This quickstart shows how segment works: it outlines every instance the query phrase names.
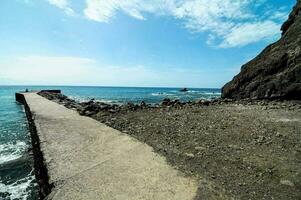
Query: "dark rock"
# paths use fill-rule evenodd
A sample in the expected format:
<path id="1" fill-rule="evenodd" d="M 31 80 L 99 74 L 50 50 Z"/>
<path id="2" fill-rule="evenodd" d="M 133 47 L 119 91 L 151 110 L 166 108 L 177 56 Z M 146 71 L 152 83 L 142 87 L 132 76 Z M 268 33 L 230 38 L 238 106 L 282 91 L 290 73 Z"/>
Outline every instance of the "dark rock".
<path id="1" fill-rule="evenodd" d="M 210 103 L 210 101 L 203 99 L 202 99 L 198 101 L 198 104 L 201 105 L 208 106 Z"/>
<path id="2" fill-rule="evenodd" d="M 94 111 L 90 111 L 88 110 L 84 112 L 84 115 L 87 116 L 91 116 L 97 113 Z"/>
<path id="3" fill-rule="evenodd" d="M 171 107 L 172 106 L 178 107 L 182 105 L 182 103 L 177 99 L 170 102 Z"/>
<path id="4" fill-rule="evenodd" d="M 181 92 L 187 92 L 189 90 L 187 88 L 183 88 L 183 89 L 178 90 Z"/>
<path id="5" fill-rule="evenodd" d="M 117 110 L 115 109 L 109 109 L 109 112 L 112 113 L 117 113 Z"/>
<path id="6" fill-rule="evenodd" d="M 140 103 L 140 107 L 143 108 L 147 107 L 146 103 L 143 101 Z"/>
<path id="7" fill-rule="evenodd" d="M 161 105 L 164 106 L 169 106 L 171 102 L 172 101 L 168 98 L 166 98 L 162 100 Z"/>
<path id="8" fill-rule="evenodd" d="M 273 44 L 270 45 L 265 49 L 257 57 L 241 67 L 241 72 L 222 88 L 222 98 L 241 99 L 249 98 L 254 99 L 301 99 L 301 11 L 301 0 L 297 0 L 297 4 L 294 8 L 287 21 L 283 25 L 281 29 L 283 31 L 281 39 Z"/>
<path id="9" fill-rule="evenodd" d="M 298 16 L 299 12 L 300 12 L 301 8 L 300 0 L 299 1 L 295 7 L 294 8 L 292 12 L 289 16 L 288 20 L 283 24 L 281 28 L 282 34 L 283 35 L 284 35 L 292 24 L 294 24 L 295 21 L 297 16 Z"/>
<path id="10" fill-rule="evenodd" d="M 139 106 L 134 104 L 135 103 L 129 102 L 128 101 L 126 108 L 129 110 L 136 110 L 140 107 Z"/>
<path id="11" fill-rule="evenodd" d="M 222 99 L 223 102 L 228 103 L 233 102 L 233 99 L 229 99 L 225 98 L 226 99 Z M 246 99 L 246 101 L 250 102 L 250 99 Z"/>

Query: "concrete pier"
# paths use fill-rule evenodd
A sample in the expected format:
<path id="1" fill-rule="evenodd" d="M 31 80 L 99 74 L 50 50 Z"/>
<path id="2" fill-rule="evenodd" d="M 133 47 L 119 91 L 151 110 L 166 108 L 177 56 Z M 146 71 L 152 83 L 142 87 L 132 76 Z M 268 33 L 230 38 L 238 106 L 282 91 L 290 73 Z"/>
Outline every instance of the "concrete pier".
<path id="1" fill-rule="evenodd" d="M 32 118 L 32 122 L 39 141 L 39 150 L 43 158 L 43 164 L 46 169 L 45 173 L 47 173 L 46 182 L 47 187 L 51 187 L 49 191 L 45 190 L 47 195 L 46 199 L 63 200 L 79 199 L 92 200 L 96 199 L 109 200 L 193 200 L 197 190 L 197 182 L 192 178 L 186 177 L 178 171 L 167 164 L 165 158 L 153 152 L 151 147 L 129 136 L 90 118 L 78 115 L 78 113 L 54 102 L 48 100 L 33 92 L 29 93 L 20 93 L 15 96 L 19 101 L 26 105 L 27 113 Z"/>

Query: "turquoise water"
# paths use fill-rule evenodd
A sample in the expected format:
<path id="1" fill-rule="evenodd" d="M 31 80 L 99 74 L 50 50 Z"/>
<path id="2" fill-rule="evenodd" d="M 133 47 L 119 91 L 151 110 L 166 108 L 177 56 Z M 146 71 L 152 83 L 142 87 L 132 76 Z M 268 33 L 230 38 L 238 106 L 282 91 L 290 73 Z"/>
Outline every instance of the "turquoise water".
<path id="1" fill-rule="evenodd" d="M 17 88 L 11 87 L 0 87 L 0 199 L 37 199 L 36 184 L 34 175 L 32 158 L 29 154 L 30 142 L 30 138 L 28 130 L 26 118 L 24 112 L 23 107 L 15 102 L 14 94 Z"/>
<path id="2" fill-rule="evenodd" d="M 81 87 L 55 86 L 0 86 L 0 199 L 26 199 L 33 200 L 37 199 L 37 185 L 34 177 L 33 168 L 33 158 L 29 155 L 30 143 L 30 137 L 28 132 L 27 121 L 22 105 L 15 102 L 15 92 L 27 89 L 31 90 L 52 89 L 61 89 L 64 94 L 79 101 L 84 101 L 93 98 L 100 101 L 111 103 L 123 103 L 131 101 L 137 103 L 144 101 L 148 103 L 159 103 L 163 98 L 177 99 L 184 101 L 191 101 L 202 98 L 207 99 L 216 98 L 220 96 L 220 89 L 191 89 L 187 92 L 179 92 L 179 88 L 144 88 L 122 87 Z"/>
<path id="3" fill-rule="evenodd" d="M 122 87 L 124 88 L 116 87 L 78 87 L 75 92 L 73 89 L 75 88 L 62 88 L 63 92 L 67 95 L 77 100 L 84 101 L 90 98 L 94 98 L 97 100 L 110 103 L 122 103 L 131 101 L 132 102 L 139 103 L 142 101 L 149 103 L 158 103 L 165 98 L 176 99 L 183 101 L 191 101 L 202 98 L 210 99 L 220 97 L 220 89 L 191 89 L 187 92 L 180 92 L 178 88 L 138 88 Z"/>
<path id="4" fill-rule="evenodd" d="M 220 89 L 191 89 L 187 92 L 180 92 L 178 88 L 146 88 L 124 87 L 72 87 L 63 86 L 59 87 L 28 87 L 28 89 L 61 89 L 64 94 L 74 99 L 81 101 L 85 101 L 94 98 L 97 100 L 110 103 L 122 103 L 131 101 L 137 103 L 144 101 L 148 103 L 158 103 L 165 98 L 176 99 L 183 101 L 191 101 L 202 98 L 209 99 L 220 97 Z"/>

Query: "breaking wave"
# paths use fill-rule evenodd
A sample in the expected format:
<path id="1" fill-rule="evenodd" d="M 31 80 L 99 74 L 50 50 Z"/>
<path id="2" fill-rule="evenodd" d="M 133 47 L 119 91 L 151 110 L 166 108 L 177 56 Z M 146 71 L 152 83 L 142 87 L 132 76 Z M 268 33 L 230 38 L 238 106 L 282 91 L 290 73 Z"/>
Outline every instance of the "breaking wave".
<path id="1" fill-rule="evenodd" d="M 27 200 L 29 196 L 32 192 L 31 188 L 32 186 L 36 186 L 36 183 L 34 183 L 35 178 L 32 170 L 29 175 L 24 178 L 18 180 L 10 184 L 5 184 L 0 181 L 0 194 L 4 195 L 3 196 L 3 198 L 13 200 Z M 1 200 L 1 195 L 0 198 Z"/>
<path id="2" fill-rule="evenodd" d="M 27 144 L 25 142 L 21 141 L 17 141 L 16 143 L 12 143 L 2 144 L 0 146 L 0 164 L 20 158 L 25 152 L 27 148 Z"/>

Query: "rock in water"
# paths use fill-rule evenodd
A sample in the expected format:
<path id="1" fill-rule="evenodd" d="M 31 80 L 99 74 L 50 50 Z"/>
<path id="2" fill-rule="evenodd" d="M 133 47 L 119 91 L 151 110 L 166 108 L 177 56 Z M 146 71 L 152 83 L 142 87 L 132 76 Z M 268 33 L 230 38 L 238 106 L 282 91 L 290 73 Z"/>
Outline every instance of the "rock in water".
<path id="1" fill-rule="evenodd" d="M 254 59 L 241 67 L 241 72 L 222 88 L 222 98 L 241 99 L 249 98 L 258 99 L 301 99 L 301 0 L 297 0 L 297 3 L 290 15 L 288 20 L 284 23 L 281 29 L 282 31 L 282 36 L 280 40 L 268 46 Z"/>
<path id="2" fill-rule="evenodd" d="M 178 90 L 181 92 L 187 92 L 189 90 L 187 88 L 183 88 L 183 89 Z"/>

